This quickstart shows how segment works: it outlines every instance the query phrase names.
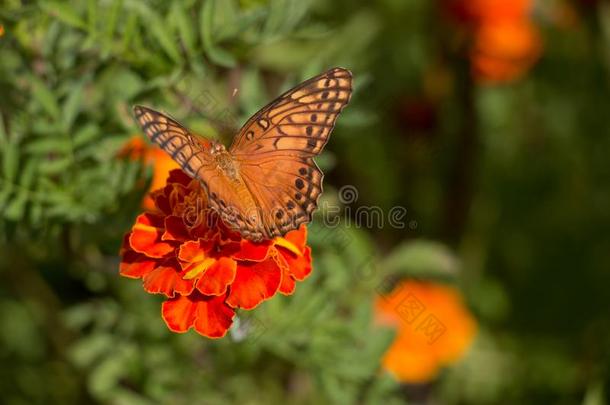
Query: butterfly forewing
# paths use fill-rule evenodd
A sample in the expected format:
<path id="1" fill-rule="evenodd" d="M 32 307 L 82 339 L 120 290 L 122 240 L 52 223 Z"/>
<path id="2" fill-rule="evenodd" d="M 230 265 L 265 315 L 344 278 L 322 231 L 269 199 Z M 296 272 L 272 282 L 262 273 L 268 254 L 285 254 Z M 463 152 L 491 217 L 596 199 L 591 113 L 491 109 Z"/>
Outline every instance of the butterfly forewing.
<path id="1" fill-rule="evenodd" d="M 249 157 L 270 154 L 276 155 L 283 154 L 302 156 L 314 156 L 320 153 L 327 142 L 339 113 L 349 101 L 352 89 L 352 81 L 351 74 L 347 69 L 335 68 L 306 81 L 282 95 L 254 115 L 242 128 L 229 149 L 232 154 L 237 157 Z"/>
<path id="2" fill-rule="evenodd" d="M 199 170 L 213 163 L 209 154 L 205 153 L 205 147 L 209 148 L 209 145 L 195 137 L 185 128 L 180 124 L 165 114 L 143 106 L 134 106 L 134 113 L 137 120 L 144 132 L 151 141 L 156 144 L 173 158 L 181 167 L 183 171 L 193 178 L 197 178 Z"/>

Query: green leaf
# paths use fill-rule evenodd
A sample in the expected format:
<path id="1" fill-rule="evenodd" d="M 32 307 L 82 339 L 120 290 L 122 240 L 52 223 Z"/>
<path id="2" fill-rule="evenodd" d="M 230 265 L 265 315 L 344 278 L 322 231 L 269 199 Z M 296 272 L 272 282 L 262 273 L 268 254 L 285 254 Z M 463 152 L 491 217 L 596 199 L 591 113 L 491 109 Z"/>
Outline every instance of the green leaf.
<path id="1" fill-rule="evenodd" d="M 5 130 L 5 124 L 3 116 L 0 113 L 0 146 L 2 146 L 8 143 L 9 139 L 8 135 Z"/>
<path id="2" fill-rule="evenodd" d="M 201 9 L 200 17 L 201 37 L 204 50 L 209 58 L 216 64 L 226 67 L 232 67 L 236 66 L 237 62 L 231 54 L 215 46 L 214 38 L 213 36 L 215 0 L 206 0 Z"/>
<path id="3" fill-rule="evenodd" d="M 71 129 L 75 119 L 79 112 L 82 106 L 83 83 L 81 82 L 72 87 L 72 90 L 64 103 L 63 108 L 62 122 L 64 131 L 68 132 Z"/>
<path id="4" fill-rule="evenodd" d="M 193 24 L 189 18 L 184 8 L 184 4 L 180 2 L 173 2 L 171 10 L 171 18 L 178 31 L 181 40 L 189 56 L 194 59 L 196 56 L 196 51 L 195 34 L 193 28 Z"/>
<path id="5" fill-rule="evenodd" d="M 59 153 L 64 154 L 70 152 L 71 148 L 71 142 L 69 138 L 63 137 L 54 137 L 50 138 L 38 138 L 26 144 L 23 149 L 26 153 L 33 154 L 51 154 L 49 153 L 57 154 Z"/>
<path id="6" fill-rule="evenodd" d="M 16 179 L 18 169 L 19 161 L 19 155 L 17 143 L 9 141 L 4 147 L 2 151 L 2 160 L 3 180 L 10 183 L 14 183 Z"/>
<path id="7" fill-rule="evenodd" d="M 99 134 L 99 130 L 97 126 L 92 123 L 81 128 L 75 133 L 72 140 L 74 148 L 79 148 L 90 144 L 93 140 L 97 138 Z"/>
<path id="8" fill-rule="evenodd" d="M 18 193 L 16 197 L 9 202 L 4 212 L 4 217 L 9 220 L 16 221 L 20 220 L 23 216 L 25 209 L 27 201 L 27 194 L 23 193 Z"/>
<path id="9" fill-rule="evenodd" d="M 182 60 L 180 53 L 176 45 L 175 36 L 170 30 L 170 25 L 165 21 L 152 9 L 141 5 L 135 7 L 143 20 L 143 24 L 147 28 L 157 41 L 160 46 L 171 59 L 176 63 L 180 64 Z"/>
<path id="10" fill-rule="evenodd" d="M 74 162 L 72 156 L 67 156 L 69 157 L 64 157 L 56 159 L 40 161 L 39 165 L 39 169 L 41 173 L 48 175 L 52 175 L 61 173 L 67 170 Z"/>
<path id="11" fill-rule="evenodd" d="M 456 275 L 459 267 L 458 259 L 450 249 L 441 243 L 423 240 L 416 240 L 418 241 L 407 242 L 397 246 L 382 264 L 385 270 L 391 273 L 416 277 L 452 277 Z"/>
<path id="12" fill-rule="evenodd" d="M 60 115 L 60 109 L 56 98 L 52 91 L 47 86 L 42 80 L 35 76 L 31 76 L 30 80 L 32 87 L 32 93 L 33 97 L 38 103 L 49 115 L 55 119 L 58 119 Z"/>
<path id="13" fill-rule="evenodd" d="M 48 1 L 44 1 L 39 4 L 43 10 L 52 16 L 57 18 L 63 22 L 71 26 L 82 29 L 86 29 L 87 25 L 76 10 L 74 9 L 70 3 L 64 2 Z"/>

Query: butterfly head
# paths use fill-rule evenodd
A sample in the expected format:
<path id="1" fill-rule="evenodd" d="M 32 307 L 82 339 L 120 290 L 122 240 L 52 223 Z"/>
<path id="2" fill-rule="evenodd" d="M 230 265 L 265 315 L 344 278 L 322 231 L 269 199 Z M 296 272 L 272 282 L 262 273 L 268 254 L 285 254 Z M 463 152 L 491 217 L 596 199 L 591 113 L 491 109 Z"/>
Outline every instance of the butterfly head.
<path id="1" fill-rule="evenodd" d="M 221 143 L 213 141 L 211 143 L 210 153 L 213 155 L 218 155 L 222 154 L 227 153 L 225 146 Z"/>

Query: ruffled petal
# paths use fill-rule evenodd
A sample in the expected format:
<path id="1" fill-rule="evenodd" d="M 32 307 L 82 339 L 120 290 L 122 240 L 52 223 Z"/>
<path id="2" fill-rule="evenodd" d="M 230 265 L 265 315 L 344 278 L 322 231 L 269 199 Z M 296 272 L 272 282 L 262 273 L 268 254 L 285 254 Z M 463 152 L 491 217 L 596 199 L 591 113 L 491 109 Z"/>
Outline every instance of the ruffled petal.
<path id="1" fill-rule="evenodd" d="M 177 183 L 187 187 L 193 178 L 190 177 L 180 169 L 177 169 L 170 171 L 169 175 L 167 179 L 167 184 L 170 184 Z"/>
<path id="2" fill-rule="evenodd" d="M 297 280 L 301 281 L 305 279 L 311 272 L 312 268 L 311 261 L 311 251 L 310 247 L 306 246 L 302 255 L 298 256 L 291 252 L 287 251 L 283 249 L 278 249 L 280 254 L 285 260 L 288 266 L 291 275 L 293 275 Z"/>
<path id="3" fill-rule="evenodd" d="M 234 310 L 225 304 L 225 296 L 217 297 L 205 297 L 198 304 L 196 312 L 196 317 L 194 325 L 195 330 L 202 335 L 211 338 L 220 338 L 224 336 L 233 323 L 233 318 L 235 314 Z"/>
<path id="4" fill-rule="evenodd" d="M 140 278 L 151 272 L 158 263 L 153 260 L 151 260 L 142 254 L 131 250 L 124 253 L 119 268 L 119 273 L 123 276 L 131 278 Z"/>
<path id="5" fill-rule="evenodd" d="M 162 236 L 162 240 L 167 241 L 176 241 L 183 242 L 191 238 L 182 218 L 174 215 L 171 215 L 166 217 L 164 221 L 165 225 L 165 231 Z"/>
<path id="6" fill-rule="evenodd" d="M 302 252 L 306 246 L 307 234 L 307 230 L 306 226 L 302 224 L 298 229 L 289 232 L 283 237 L 289 241 L 293 244 Z"/>
<path id="7" fill-rule="evenodd" d="M 145 213 L 138 216 L 129 239 L 129 244 L 134 251 L 144 254 L 151 258 L 159 258 L 163 257 L 175 249 L 171 244 L 161 241 L 161 237 L 164 231 L 163 219 L 156 215 L 149 213 Z"/>
<path id="8" fill-rule="evenodd" d="M 294 278 L 290 273 L 289 269 L 285 266 L 282 270 L 282 279 L 278 291 L 284 295 L 292 295 L 296 287 L 296 282 Z"/>
<path id="9" fill-rule="evenodd" d="M 179 249 L 178 256 L 179 260 L 183 262 L 188 264 L 205 260 L 205 252 L 199 240 L 191 240 L 182 244 Z"/>
<path id="10" fill-rule="evenodd" d="M 143 277 L 143 286 L 146 291 L 153 294 L 163 294 L 169 297 L 174 297 L 176 292 L 182 295 L 188 295 L 194 290 L 194 282 L 191 280 L 186 280 L 179 276 L 178 270 L 174 267 L 165 265 L 158 267 Z"/>
<path id="11" fill-rule="evenodd" d="M 181 296 L 164 302 L 162 306 L 162 316 L 169 329 L 175 332 L 184 333 L 193 326 L 198 333 L 204 336 L 212 338 L 219 338 L 225 335 L 227 330 L 231 325 L 235 312 L 224 303 L 224 296 L 216 297 L 205 296 L 195 293 L 188 296 Z"/>
<path id="12" fill-rule="evenodd" d="M 201 277 L 197 283 L 197 288 L 203 295 L 224 295 L 226 292 L 228 287 L 235 279 L 237 263 L 232 259 L 224 257 L 215 261 L 215 263 L 209 267 Z"/>
<path id="13" fill-rule="evenodd" d="M 172 208 L 167 197 L 165 191 L 165 187 L 164 189 L 152 191 L 149 195 L 149 197 L 152 201 L 155 207 L 161 212 L 165 215 L 172 215 Z M 148 202 L 144 204 L 149 204 Z M 147 207 L 149 206 L 145 205 Z"/>
<path id="14" fill-rule="evenodd" d="M 237 307 L 245 309 L 252 309 L 264 300 L 268 299 L 273 296 L 278 289 L 281 281 L 282 272 L 273 258 L 269 258 L 261 262 L 238 262 L 236 276 L 234 281 L 230 288 L 230 292 L 226 302 L 232 307 Z"/>
<path id="15" fill-rule="evenodd" d="M 165 301 L 162 305 L 162 316 L 168 327 L 171 331 L 179 333 L 184 333 L 193 326 L 195 319 L 195 315 L 197 307 L 197 302 L 192 301 L 189 296 L 184 296 L 180 295 L 175 298 Z"/>
<path id="16" fill-rule="evenodd" d="M 134 278 L 140 278 L 154 269 L 157 263 L 155 260 L 151 259 L 144 255 L 136 252 L 132 250 L 129 244 L 129 239 L 132 233 L 129 233 L 124 236 L 120 252 L 121 260 L 119 267 L 119 273 L 125 277 Z"/>
<path id="17" fill-rule="evenodd" d="M 255 261 L 260 262 L 267 258 L 272 241 L 268 240 L 259 242 L 254 242 L 244 239 L 243 239 L 240 244 L 238 251 L 233 254 L 233 258 L 237 260 L 242 260 Z"/>
<path id="18" fill-rule="evenodd" d="M 121 262 L 119 267 L 120 273 L 123 276 L 131 278 L 140 278 L 151 272 L 157 264 L 157 262 L 148 258 L 144 255 L 131 250 L 128 250 L 123 253 Z"/>

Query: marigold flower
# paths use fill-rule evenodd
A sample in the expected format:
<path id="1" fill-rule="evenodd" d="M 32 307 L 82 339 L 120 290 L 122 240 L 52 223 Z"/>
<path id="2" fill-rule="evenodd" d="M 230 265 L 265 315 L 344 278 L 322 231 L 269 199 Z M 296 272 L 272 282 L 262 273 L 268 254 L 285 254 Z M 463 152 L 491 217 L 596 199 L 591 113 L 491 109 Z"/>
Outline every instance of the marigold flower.
<path id="1" fill-rule="evenodd" d="M 382 361 L 382 366 L 400 381 L 406 383 L 423 383 L 434 379 L 441 368 L 458 361 L 464 354 L 476 335 L 477 323 L 465 306 L 459 291 L 449 286 L 429 282 L 407 281 L 397 285 L 390 294 L 377 298 L 375 302 L 375 319 L 378 324 L 397 328 L 396 338 L 386 353 Z"/>
<path id="2" fill-rule="evenodd" d="M 542 48 L 542 44 L 536 27 L 529 20 L 518 20 L 503 23 L 483 25 L 478 31 L 471 52 L 472 67 L 475 75 L 483 82 L 505 82 L 519 79 L 533 66 L 540 56 Z"/>
<path id="3" fill-rule="evenodd" d="M 530 70 L 542 53 L 542 42 L 538 31 L 531 19 L 533 0 L 445 0 L 445 9 L 452 20 L 465 27 L 470 34 L 471 41 L 470 54 L 473 75 L 482 83 L 497 83 L 517 80 Z"/>
<path id="4" fill-rule="evenodd" d="M 121 251 L 120 274 L 126 277 L 142 279 L 144 289 L 149 293 L 165 295 L 168 299 L 162 304 L 162 316 L 171 331 L 182 333 L 192 328 L 204 336 L 215 338 L 223 337 L 231 325 L 236 309 L 250 310 L 279 292 L 285 296 L 293 293 L 297 281 L 303 281 L 311 271 L 311 250 L 306 244 L 307 231 L 305 225 L 280 237 L 259 242 L 253 242 L 242 238 L 240 234 L 228 228 L 214 210 L 208 208 L 206 195 L 199 182 L 190 178 L 180 170 L 172 170 L 164 187 L 151 193 L 154 208 L 139 215 L 129 233 L 125 236 Z"/>

